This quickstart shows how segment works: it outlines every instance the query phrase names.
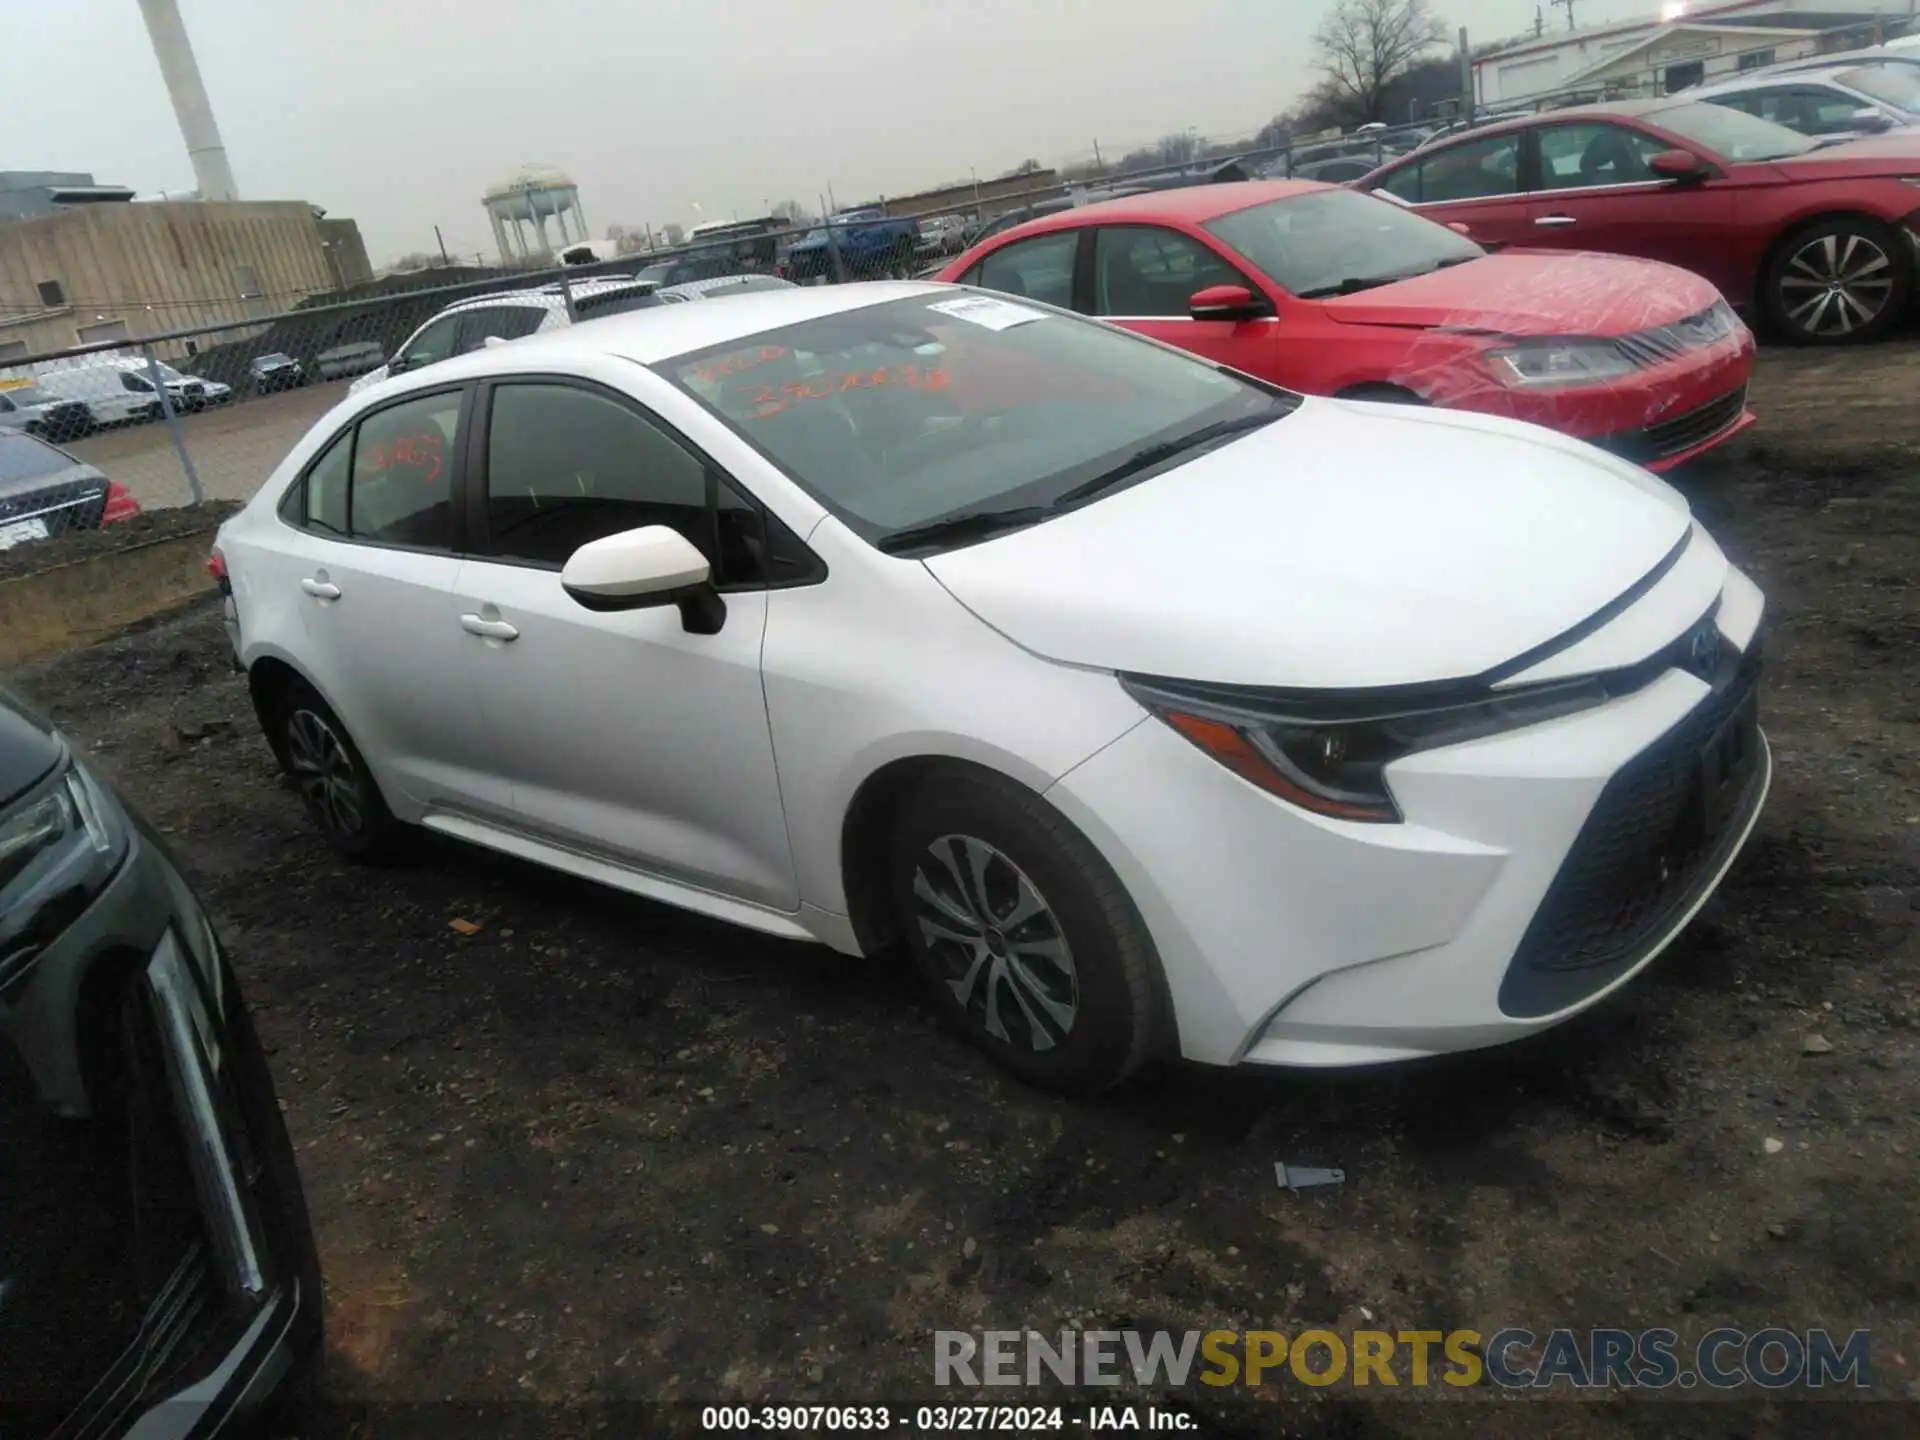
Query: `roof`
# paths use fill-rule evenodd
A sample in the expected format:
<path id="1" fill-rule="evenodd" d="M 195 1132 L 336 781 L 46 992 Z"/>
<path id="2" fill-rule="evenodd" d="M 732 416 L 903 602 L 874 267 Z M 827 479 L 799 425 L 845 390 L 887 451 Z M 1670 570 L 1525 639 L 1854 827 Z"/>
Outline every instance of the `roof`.
<path id="1" fill-rule="evenodd" d="M 545 285 L 489 292 L 450 303 L 435 313 L 433 318 L 478 307 L 517 304 L 542 308 L 559 308 L 565 304 L 560 281 Z M 598 294 L 611 290 L 634 288 L 643 289 L 652 288 L 652 282 L 642 282 L 626 275 L 595 278 L 585 278 L 568 282 L 575 296 Z"/>
<path id="2" fill-rule="evenodd" d="M 1688 90 L 1664 97 L 1615 101 L 1552 109 L 1524 115 L 1447 135 L 1408 154 L 1426 157 L 1452 142 L 1470 137 L 1475 139 L 1541 124 L 1558 123 L 1594 116 L 1643 117 L 1693 102 L 1694 91 Z M 1383 170 L 1407 157 L 1395 157 L 1381 166 Z"/>
<path id="3" fill-rule="evenodd" d="M 1543 37 L 1475 57 L 1471 63 L 1476 69 L 1483 64 L 1507 61 L 1523 55 L 1542 53 L 1614 35 L 1669 26 L 1676 22 L 1662 21 L 1657 13 L 1629 21 L 1611 22 L 1564 32 L 1550 39 Z M 1723 3 L 1698 8 L 1676 19 L 1681 23 L 1696 24 L 1710 17 L 1729 15 L 1771 4 L 1777 5 L 1778 0 L 1723 0 Z"/>
<path id="4" fill-rule="evenodd" d="M 918 295 L 934 296 L 955 291 L 957 287 L 921 282 L 858 282 L 831 286 L 795 286 L 731 296 L 725 304 L 672 304 L 593 319 L 591 324 L 567 326 L 441 362 L 417 373 L 436 381 L 495 373 L 503 363 L 521 366 L 613 355 L 648 365 L 683 354 L 742 339 L 785 326 Z"/>

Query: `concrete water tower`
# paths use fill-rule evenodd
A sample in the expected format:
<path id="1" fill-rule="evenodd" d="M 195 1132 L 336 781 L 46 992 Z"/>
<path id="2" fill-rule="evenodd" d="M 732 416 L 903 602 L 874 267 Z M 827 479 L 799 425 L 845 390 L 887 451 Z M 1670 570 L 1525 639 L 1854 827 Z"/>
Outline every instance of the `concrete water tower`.
<path id="1" fill-rule="evenodd" d="M 556 223 L 559 247 L 589 239 L 576 183 L 564 172 L 551 166 L 530 164 L 486 192 L 483 203 L 488 212 L 501 258 L 507 264 L 552 255 L 556 248 L 546 227 L 549 217 Z"/>

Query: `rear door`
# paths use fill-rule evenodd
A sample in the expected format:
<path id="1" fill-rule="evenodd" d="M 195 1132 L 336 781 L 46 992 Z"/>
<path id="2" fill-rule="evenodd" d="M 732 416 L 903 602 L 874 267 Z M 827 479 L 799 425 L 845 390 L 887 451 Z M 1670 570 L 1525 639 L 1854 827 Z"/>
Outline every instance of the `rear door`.
<path id="1" fill-rule="evenodd" d="M 1084 230 L 1064 229 L 1015 241 L 991 251 L 963 275 L 960 282 L 1016 297 L 1033 299 L 1063 308 L 1074 309 L 1074 282 L 1077 257 Z"/>
<path id="2" fill-rule="evenodd" d="M 1411 157 L 1371 188 L 1376 192 L 1400 201 L 1439 223 L 1463 227 L 1474 241 L 1492 247 L 1531 242 L 1527 201 L 1524 191 L 1522 158 L 1526 132 L 1518 129 L 1460 140 Z"/>
<path id="3" fill-rule="evenodd" d="M 1546 124 L 1537 128 L 1537 181 L 1530 207 L 1531 245 L 1628 255 L 1674 264 L 1707 278 L 1728 295 L 1738 294 L 1741 283 L 1727 238 L 1733 218 L 1733 187 L 1720 175 L 1702 182 L 1681 183 L 1656 175 L 1647 164 L 1652 156 L 1675 147 L 1665 138 L 1606 120 Z"/>
<path id="4" fill-rule="evenodd" d="M 463 507 L 452 502 L 458 480 L 461 430 L 471 399 L 468 387 L 451 387 L 387 403 L 348 427 L 312 462 L 282 503 L 281 518 L 295 528 L 273 545 L 260 581 L 284 589 L 300 612 L 305 642 L 298 658 L 366 756 L 391 804 L 404 797 L 411 809 L 444 805 L 503 816 L 510 811 L 510 787 L 490 772 L 473 693 L 459 603 Z"/>

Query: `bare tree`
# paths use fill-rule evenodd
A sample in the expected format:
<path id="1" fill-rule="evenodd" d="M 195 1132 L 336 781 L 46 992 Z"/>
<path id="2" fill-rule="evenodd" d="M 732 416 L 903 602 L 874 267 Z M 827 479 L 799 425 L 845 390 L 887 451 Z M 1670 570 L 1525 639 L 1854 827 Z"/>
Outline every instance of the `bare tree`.
<path id="1" fill-rule="evenodd" d="M 1433 13 L 1427 0 L 1338 0 L 1314 35 L 1321 69 L 1336 94 L 1351 105 L 1363 122 L 1383 121 L 1386 93 L 1393 81 L 1415 64 L 1427 50 L 1444 41 L 1445 26 Z"/>

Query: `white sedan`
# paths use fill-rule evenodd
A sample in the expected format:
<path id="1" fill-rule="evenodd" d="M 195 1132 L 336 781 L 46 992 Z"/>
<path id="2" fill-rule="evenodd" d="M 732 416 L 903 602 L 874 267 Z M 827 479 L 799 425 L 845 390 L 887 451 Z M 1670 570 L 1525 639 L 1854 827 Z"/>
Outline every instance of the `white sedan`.
<path id="1" fill-rule="evenodd" d="M 1303 398 L 1077 316 L 948 286 L 890 283 L 787 290 L 629 314 L 456 358 L 356 394 L 323 418 L 217 538 L 232 637 L 270 740 L 328 840 L 352 856 L 374 855 L 414 824 L 764 932 L 869 954 L 897 945 L 925 974 L 936 1002 L 996 1059 L 1035 1082 L 1085 1092 L 1111 1085 L 1157 1052 L 1215 1064 L 1348 1065 L 1493 1044 L 1563 1021 L 1625 983 L 1672 940 L 1718 884 L 1757 820 L 1771 773 L 1755 709 L 1762 598 L 1662 481 L 1580 442 L 1478 414 Z"/>

